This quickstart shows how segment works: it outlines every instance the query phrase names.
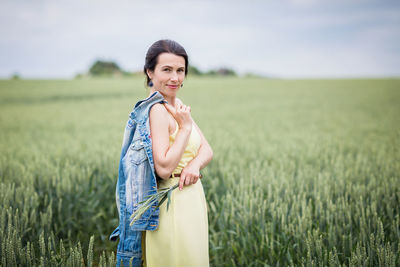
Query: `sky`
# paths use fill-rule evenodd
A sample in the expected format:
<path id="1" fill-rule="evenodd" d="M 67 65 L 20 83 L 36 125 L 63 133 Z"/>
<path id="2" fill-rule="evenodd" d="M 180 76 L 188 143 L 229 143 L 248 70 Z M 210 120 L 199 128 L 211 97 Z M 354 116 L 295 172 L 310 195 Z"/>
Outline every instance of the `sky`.
<path id="1" fill-rule="evenodd" d="M 340 78 L 363 77 L 400 77 L 400 1 L 384 0 L 248 0 L 243 1 L 231 0 L 198 1 L 188 0 L 150 1 L 58 0 L 0 0 L 0 78 L 7 78 L 16 72 L 23 78 L 72 78 L 78 73 L 85 73 L 97 59 L 114 61 L 123 69 L 129 71 L 139 71 L 143 69 L 145 54 L 151 44 L 160 39 L 172 39 L 181 44 L 187 51 L 190 63 L 203 71 L 221 67 L 231 68 L 240 74 L 251 73 L 280 78 Z"/>

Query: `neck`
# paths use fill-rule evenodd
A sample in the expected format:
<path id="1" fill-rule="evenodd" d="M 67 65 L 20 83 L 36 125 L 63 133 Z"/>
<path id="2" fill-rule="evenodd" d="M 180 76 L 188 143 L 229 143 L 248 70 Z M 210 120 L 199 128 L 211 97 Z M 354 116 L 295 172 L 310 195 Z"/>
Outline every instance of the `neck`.
<path id="1" fill-rule="evenodd" d="M 176 97 L 175 95 L 171 96 L 168 96 L 163 94 L 159 91 L 161 95 L 162 94 L 163 96 L 164 98 L 168 103 L 169 104 L 174 107 L 175 107 L 175 101 Z M 150 91 L 150 95 L 149 96 L 158 90 L 156 90 L 152 88 Z"/>

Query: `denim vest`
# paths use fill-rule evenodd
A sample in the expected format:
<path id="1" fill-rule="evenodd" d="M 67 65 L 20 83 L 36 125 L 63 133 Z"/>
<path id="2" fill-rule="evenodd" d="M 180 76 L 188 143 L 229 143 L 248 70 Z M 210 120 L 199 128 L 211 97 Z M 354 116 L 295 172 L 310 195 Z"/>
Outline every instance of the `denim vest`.
<path id="1" fill-rule="evenodd" d="M 138 203 L 147 197 L 157 192 L 157 180 L 155 172 L 152 151 L 152 143 L 150 134 L 149 115 L 149 111 L 154 104 L 167 102 L 157 90 L 152 95 L 145 99 L 137 102 L 126 124 L 119 164 L 118 177 L 116 188 L 116 202 L 119 215 L 119 225 L 111 234 L 109 238 L 112 241 L 116 241 L 119 235 L 119 242 L 117 250 L 117 266 L 120 266 L 120 261 L 123 260 L 123 266 L 129 266 L 129 261 L 133 256 L 132 266 L 141 266 L 142 247 L 141 249 L 142 231 L 157 229 L 159 217 L 159 208 L 155 208 L 158 203 L 154 203 L 150 209 L 144 213 L 145 214 L 130 227 L 130 216 L 138 209 Z"/>

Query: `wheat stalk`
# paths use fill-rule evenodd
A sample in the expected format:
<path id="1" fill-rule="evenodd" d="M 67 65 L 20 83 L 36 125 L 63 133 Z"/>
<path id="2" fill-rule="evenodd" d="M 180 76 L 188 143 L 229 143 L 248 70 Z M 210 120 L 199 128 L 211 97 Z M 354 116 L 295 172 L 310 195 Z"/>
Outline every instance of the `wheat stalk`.
<path id="1" fill-rule="evenodd" d="M 158 201 L 158 206 L 157 204 L 156 209 L 161 206 L 162 203 L 167 199 L 168 199 L 167 206 L 167 212 L 171 201 L 171 197 L 172 191 L 178 187 L 180 183 L 178 183 L 173 186 L 164 188 L 162 188 L 158 189 L 157 193 L 152 195 L 146 199 L 138 203 L 140 205 L 136 211 L 130 216 L 131 221 L 130 223 L 130 227 L 136 221 L 141 218 L 144 213 L 156 202 Z"/>

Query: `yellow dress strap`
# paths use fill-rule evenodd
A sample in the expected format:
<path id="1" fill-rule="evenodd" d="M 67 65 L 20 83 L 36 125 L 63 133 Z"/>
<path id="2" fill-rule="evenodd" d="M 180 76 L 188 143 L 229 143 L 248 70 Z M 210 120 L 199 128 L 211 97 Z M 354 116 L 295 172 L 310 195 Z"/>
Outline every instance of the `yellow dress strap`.
<path id="1" fill-rule="evenodd" d="M 179 126 L 175 119 L 174 119 L 176 126 L 176 128 L 173 134 L 172 134 L 169 136 L 173 137 L 177 134 Z"/>

